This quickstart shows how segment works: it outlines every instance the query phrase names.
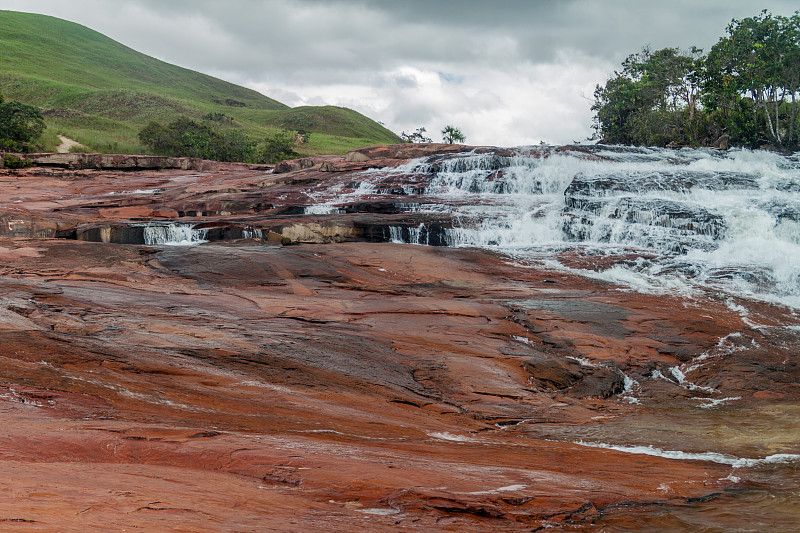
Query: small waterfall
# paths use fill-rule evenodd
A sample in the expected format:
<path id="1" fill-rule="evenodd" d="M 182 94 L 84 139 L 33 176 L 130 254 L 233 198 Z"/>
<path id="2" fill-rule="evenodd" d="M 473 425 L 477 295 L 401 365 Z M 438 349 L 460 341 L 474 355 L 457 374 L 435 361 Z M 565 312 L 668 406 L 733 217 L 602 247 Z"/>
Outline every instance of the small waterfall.
<path id="1" fill-rule="evenodd" d="M 433 246 L 454 246 L 455 242 L 452 239 L 451 228 L 446 228 L 439 224 L 431 223 L 421 223 L 417 226 L 392 226 L 388 227 L 388 238 L 389 242 L 401 244 L 411 244 Z"/>
<path id="2" fill-rule="evenodd" d="M 403 244 L 430 245 L 430 232 L 424 223 L 420 223 L 419 226 L 414 227 L 406 226 L 393 226 L 389 227 L 389 240 L 394 243 Z"/>
<path id="3" fill-rule="evenodd" d="M 262 229 L 249 227 L 243 227 L 242 230 L 242 239 L 250 239 L 263 240 L 264 236 Z"/>
<path id="4" fill-rule="evenodd" d="M 157 245 L 190 246 L 208 242 L 206 238 L 207 233 L 207 229 L 195 229 L 194 224 L 164 224 L 162 225 L 148 225 L 143 227 L 144 241 L 145 245 Z"/>
<path id="5" fill-rule="evenodd" d="M 404 241 L 402 233 L 402 228 L 398 226 L 390 226 L 389 229 L 389 241 L 393 243 L 400 244 L 411 244 L 405 241 Z"/>

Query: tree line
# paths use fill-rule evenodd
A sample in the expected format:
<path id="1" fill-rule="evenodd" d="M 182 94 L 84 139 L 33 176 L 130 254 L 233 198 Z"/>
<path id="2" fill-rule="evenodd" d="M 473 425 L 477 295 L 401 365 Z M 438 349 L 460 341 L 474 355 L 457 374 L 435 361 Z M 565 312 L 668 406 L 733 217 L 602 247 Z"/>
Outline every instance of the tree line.
<path id="1" fill-rule="evenodd" d="M 602 143 L 659 146 L 693 146 L 732 145 L 755 148 L 766 145 L 781 150 L 798 149 L 798 115 L 800 101 L 800 11 L 790 17 L 776 16 L 765 10 L 756 16 L 733 21 L 726 27 L 726 36 L 720 38 L 706 55 L 697 46 L 685 51 L 670 47 L 654 51 L 647 47 L 627 57 L 620 71 L 615 71 L 605 84 L 596 86 L 593 106 L 595 135 Z"/>
<path id="2" fill-rule="evenodd" d="M 251 139 L 240 130 L 233 127 L 224 128 L 213 125 L 213 122 L 232 123 L 231 118 L 219 113 L 205 115 L 203 121 L 198 122 L 185 117 L 180 118 L 166 125 L 153 121 L 140 130 L 138 137 L 140 142 L 151 149 L 155 154 L 176 157 L 192 157 L 219 161 L 253 163 L 275 163 L 281 160 L 297 157 L 298 153 L 294 149 L 297 135 L 289 131 L 282 131 L 258 140 Z M 309 135 L 301 137 L 305 143 Z"/>

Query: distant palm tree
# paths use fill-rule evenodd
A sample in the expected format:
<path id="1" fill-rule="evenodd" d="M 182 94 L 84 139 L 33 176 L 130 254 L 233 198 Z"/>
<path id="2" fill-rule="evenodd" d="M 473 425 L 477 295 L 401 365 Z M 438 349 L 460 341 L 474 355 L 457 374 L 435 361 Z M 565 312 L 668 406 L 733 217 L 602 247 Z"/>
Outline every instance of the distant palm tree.
<path id="1" fill-rule="evenodd" d="M 447 125 L 442 131 L 443 138 L 444 142 L 449 144 L 458 143 L 463 143 L 466 139 L 465 135 L 461 131 L 461 130 L 451 125 Z"/>

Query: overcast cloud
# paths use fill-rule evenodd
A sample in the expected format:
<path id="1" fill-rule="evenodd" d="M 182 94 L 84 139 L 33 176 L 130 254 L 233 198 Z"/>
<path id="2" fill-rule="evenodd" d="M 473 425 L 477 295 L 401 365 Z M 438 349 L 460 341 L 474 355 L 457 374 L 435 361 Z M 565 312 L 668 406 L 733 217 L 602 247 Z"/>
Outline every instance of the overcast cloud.
<path id="1" fill-rule="evenodd" d="M 669 2 L 641 0 L 497 0 L 493 1 L 379 0 L 0 0 L 0 8 L 46 14 L 83 24 L 150 56 L 253 88 L 288 105 L 339 105 L 355 109 L 398 133 L 424 126 L 433 140 L 440 140 L 439 130 L 449 123 L 461 128 L 470 144 L 512 145 L 535 144 L 541 141 L 557 144 L 583 140 L 591 134 L 591 97 L 595 84 L 602 83 L 628 54 L 638 51 L 643 45 L 710 48 L 723 33 L 731 19 L 752 16 L 765 8 L 776 14 L 790 15 L 797 8 L 796 1 L 768 0 L 758 5 L 749 0 L 678 0 Z"/>

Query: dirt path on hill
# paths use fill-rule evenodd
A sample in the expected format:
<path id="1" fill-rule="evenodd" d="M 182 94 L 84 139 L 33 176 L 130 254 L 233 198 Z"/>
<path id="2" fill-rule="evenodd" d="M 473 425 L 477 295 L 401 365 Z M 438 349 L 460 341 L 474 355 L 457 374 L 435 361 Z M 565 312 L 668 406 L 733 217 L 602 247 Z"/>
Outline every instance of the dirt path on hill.
<path id="1" fill-rule="evenodd" d="M 62 135 L 58 135 L 59 139 L 60 139 L 61 143 L 57 148 L 57 153 L 68 153 L 73 146 L 77 146 L 82 147 L 82 144 L 74 140 Z"/>

